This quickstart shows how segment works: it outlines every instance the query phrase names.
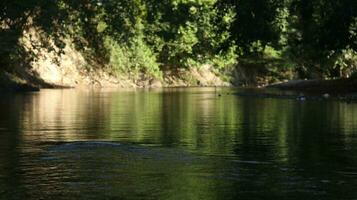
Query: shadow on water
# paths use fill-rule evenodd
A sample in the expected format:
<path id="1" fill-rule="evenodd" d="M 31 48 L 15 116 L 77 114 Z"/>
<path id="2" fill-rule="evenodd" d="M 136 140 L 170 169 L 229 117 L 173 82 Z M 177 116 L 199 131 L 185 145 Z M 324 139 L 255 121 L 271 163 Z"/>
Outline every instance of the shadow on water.
<path id="1" fill-rule="evenodd" d="M 178 150 L 166 148 L 154 148 L 130 144 L 124 144 L 116 142 L 92 141 L 82 141 L 80 142 L 74 142 L 66 143 L 49 148 L 47 152 L 48 156 L 43 158 L 44 159 L 54 160 L 57 159 L 73 159 L 73 160 L 86 158 L 88 163 L 91 160 L 104 159 L 108 159 L 112 161 L 113 158 L 120 157 L 118 158 L 126 157 L 126 162 L 128 158 L 136 161 L 140 160 L 161 161 L 175 163 L 181 162 L 185 164 L 192 164 L 192 161 L 200 159 L 196 156 L 190 155 L 181 150 Z"/>

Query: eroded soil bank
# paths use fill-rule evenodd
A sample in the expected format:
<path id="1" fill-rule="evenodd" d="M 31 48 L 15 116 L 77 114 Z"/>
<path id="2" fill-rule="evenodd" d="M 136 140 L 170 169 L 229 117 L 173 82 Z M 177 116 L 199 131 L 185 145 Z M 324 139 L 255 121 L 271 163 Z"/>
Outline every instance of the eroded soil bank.
<path id="1" fill-rule="evenodd" d="M 69 38 L 63 39 L 66 48 L 60 49 L 53 45 L 51 39 L 46 39 L 49 44 L 43 45 L 43 40 L 39 31 L 34 28 L 25 31 L 19 42 L 24 48 L 27 55 L 34 55 L 33 60 L 26 57 L 14 62 L 6 68 L 0 68 L 0 89 L 11 91 L 35 91 L 41 88 L 89 88 L 93 87 L 106 88 L 147 88 L 170 87 L 209 86 L 228 86 L 231 84 L 222 79 L 222 74 L 212 66 L 206 65 L 189 69 L 162 70 L 160 74 L 155 75 L 139 71 L 115 71 L 104 63 L 102 63 L 95 58 L 87 57 L 83 50 L 76 48 L 73 42 Z"/>

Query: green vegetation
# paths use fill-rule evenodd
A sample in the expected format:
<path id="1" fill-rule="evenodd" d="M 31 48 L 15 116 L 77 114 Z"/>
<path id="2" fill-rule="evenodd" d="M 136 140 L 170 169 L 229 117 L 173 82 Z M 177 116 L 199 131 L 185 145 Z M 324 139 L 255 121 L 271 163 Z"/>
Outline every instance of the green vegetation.
<path id="1" fill-rule="evenodd" d="M 64 38 L 71 38 L 75 43 L 77 48 L 90 58 L 115 73 L 145 73 L 157 77 L 162 77 L 162 71 L 180 68 L 189 68 L 209 65 L 223 72 L 231 71 L 237 68 L 256 68 L 269 78 L 268 82 L 286 78 L 333 78 L 353 76 L 357 68 L 357 4 L 355 0 L 261 0 L 257 1 L 243 0 L 164 0 L 159 2 L 152 0 L 91 0 L 81 1 L 59 0 L 27 0 L 26 2 L 17 0 L 2 0 L 0 6 L 0 67 L 7 71 L 11 71 L 13 65 L 21 63 L 23 67 L 37 56 L 25 51 L 19 40 L 29 28 L 35 27 L 43 31 L 43 46 L 50 48 L 48 36 L 60 49 L 64 47 Z"/>

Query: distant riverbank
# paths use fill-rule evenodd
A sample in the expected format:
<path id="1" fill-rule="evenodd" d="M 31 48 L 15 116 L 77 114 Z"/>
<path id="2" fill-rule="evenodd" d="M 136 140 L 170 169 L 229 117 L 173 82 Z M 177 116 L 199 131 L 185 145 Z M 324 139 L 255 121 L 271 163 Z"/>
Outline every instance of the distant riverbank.
<path id="1" fill-rule="evenodd" d="M 284 90 L 291 90 L 304 92 L 315 93 L 326 93 L 338 95 L 339 94 L 343 94 L 356 93 L 357 91 L 357 79 L 355 78 L 346 78 L 346 79 L 324 80 L 294 80 L 282 83 L 273 84 L 266 87 L 272 88 L 276 88 Z"/>
<path id="2" fill-rule="evenodd" d="M 330 99 L 341 100 L 347 102 L 357 102 L 357 79 L 353 77 L 351 78 L 340 79 L 330 80 L 294 80 L 281 83 L 273 84 L 266 87 L 269 88 L 276 88 L 281 90 L 294 91 L 300 93 L 297 97 L 298 99 L 301 98 L 305 99 L 305 95 L 307 96 L 311 95 L 314 97 L 311 99 Z"/>
<path id="3" fill-rule="evenodd" d="M 154 77 L 144 73 L 130 74 L 131 73 L 117 75 L 111 74 L 102 70 L 97 71 L 85 70 L 80 70 L 74 67 L 68 68 L 69 67 L 60 68 L 56 66 L 42 66 L 34 71 L 26 71 L 24 70 L 11 72 L 0 71 L 0 91 L 7 91 L 23 92 L 30 91 L 38 91 L 42 88 L 151 88 L 174 87 L 227 87 L 233 85 L 227 81 L 224 81 L 221 75 L 208 66 L 200 67 L 202 68 L 183 69 L 172 71 L 173 70 L 168 70 L 163 73 L 162 77 Z M 65 72 L 67 69 L 71 73 Z"/>

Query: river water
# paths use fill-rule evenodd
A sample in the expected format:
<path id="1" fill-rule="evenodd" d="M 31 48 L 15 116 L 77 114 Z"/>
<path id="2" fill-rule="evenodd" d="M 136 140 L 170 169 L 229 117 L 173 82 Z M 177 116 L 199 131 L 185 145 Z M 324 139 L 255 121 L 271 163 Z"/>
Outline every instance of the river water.
<path id="1" fill-rule="evenodd" d="M 124 91 L 43 90 L 37 93 L 0 95 L 0 199 L 181 199 L 337 199 L 357 199 L 357 105 L 334 101 L 299 101 L 292 99 L 276 99 L 235 96 L 237 89 L 221 88 L 195 88 L 191 89 L 179 89 Z"/>

